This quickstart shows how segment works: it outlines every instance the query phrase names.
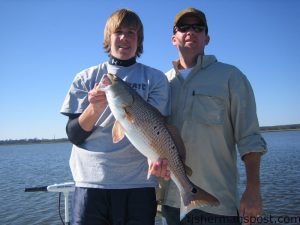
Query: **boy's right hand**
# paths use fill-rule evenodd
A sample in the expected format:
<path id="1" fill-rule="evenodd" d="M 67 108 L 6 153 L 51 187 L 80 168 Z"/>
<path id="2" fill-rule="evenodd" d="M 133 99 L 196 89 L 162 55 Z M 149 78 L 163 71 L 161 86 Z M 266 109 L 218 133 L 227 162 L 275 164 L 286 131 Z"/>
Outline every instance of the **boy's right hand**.
<path id="1" fill-rule="evenodd" d="M 101 112 L 105 109 L 107 105 L 107 101 L 106 97 L 105 92 L 100 90 L 99 87 L 100 84 L 98 83 L 96 83 L 94 87 L 91 91 L 88 92 L 88 99 L 91 105 L 93 105 L 94 109 L 100 112 Z"/>

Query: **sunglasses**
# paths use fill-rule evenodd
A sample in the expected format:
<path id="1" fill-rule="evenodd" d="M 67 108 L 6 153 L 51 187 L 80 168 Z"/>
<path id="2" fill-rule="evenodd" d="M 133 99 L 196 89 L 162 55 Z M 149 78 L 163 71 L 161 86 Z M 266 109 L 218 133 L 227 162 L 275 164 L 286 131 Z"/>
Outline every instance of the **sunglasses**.
<path id="1" fill-rule="evenodd" d="M 206 27 L 198 24 L 180 24 L 182 25 L 178 25 L 174 27 L 174 32 L 175 34 L 177 30 L 178 31 L 184 33 L 191 29 L 191 27 L 193 31 L 199 33 L 204 31 L 205 29 L 206 31 Z"/>

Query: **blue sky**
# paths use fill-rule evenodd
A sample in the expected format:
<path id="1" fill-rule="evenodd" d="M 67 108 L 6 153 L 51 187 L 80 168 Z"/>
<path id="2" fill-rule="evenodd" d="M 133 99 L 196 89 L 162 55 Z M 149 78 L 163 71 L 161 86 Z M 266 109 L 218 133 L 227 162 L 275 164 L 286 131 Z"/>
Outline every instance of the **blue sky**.
<path id="1" fill-rule="evenodd" d="M 0 74 L 1 80 L 0 97 L 0 140 L 28 138 L 58 138 L 65 137 L 65 126 L 67 119 L 59 113 L 62 102 L 76 73 L 87 67 L 95 65 L 107 60 L 107 56 L 103 50 L 103 31 L 106 20 L 115 10 L 125 7 L 133 10 L 139 14 L 144 25 L 145 38 L 144 45 L 144 53 L 137 61 L 159 69 L 165 72 L 171 68 L 171 61 L 177 59 L 177 52 L 171 41 L 173 19 L 176 13 L 182 9 L 191 6 L 201 9 L 206 13 L 211 40 L 205 51 L 206 54 L 215 54 L 219 61 L 235 65 L 246 74 L 252 85 L 256 96 L 257 110 L 260 126 L 300 123 L 300 1 L 296 0 L 155 0 L 148 1 L 134 0 L 45 0 L 0 0 Z"/>

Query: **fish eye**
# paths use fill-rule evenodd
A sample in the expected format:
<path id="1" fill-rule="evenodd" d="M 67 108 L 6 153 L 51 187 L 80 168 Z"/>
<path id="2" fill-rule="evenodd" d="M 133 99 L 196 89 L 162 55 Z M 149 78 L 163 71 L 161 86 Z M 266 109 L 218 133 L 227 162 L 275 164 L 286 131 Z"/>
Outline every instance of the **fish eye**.
<path id="1" fill-rule="evenodd" d="M 116 81 L 117 81 L 118 77 L 114 74 L 113 75 L 113 80 Z"/>

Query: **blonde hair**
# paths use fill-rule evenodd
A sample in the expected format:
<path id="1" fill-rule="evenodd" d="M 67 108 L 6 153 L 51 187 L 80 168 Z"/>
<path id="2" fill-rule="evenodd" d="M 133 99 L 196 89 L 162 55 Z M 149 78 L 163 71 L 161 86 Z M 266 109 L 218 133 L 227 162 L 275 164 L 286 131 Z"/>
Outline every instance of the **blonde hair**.
<path id="1" fill-rule="evenodd" d="M 136 29 L 137 33 L 138 40 L 136 54 L 135 54 L 138 58 L 143 52 L 143 41 L 144 37 L 143 30 L 143 25 L 138 15 L 134 12 L 128 9 L 120 9 L 113 13 L 109 18 L 106 23 L 106 25 L 104 31 L 104 41 L 103 45 L 104 45 L 105 52 L 110 53 L 111 49 L 111 42 L 110 38 L 111 34 L 121 27 L 133 27 Z"/>

